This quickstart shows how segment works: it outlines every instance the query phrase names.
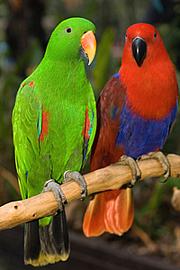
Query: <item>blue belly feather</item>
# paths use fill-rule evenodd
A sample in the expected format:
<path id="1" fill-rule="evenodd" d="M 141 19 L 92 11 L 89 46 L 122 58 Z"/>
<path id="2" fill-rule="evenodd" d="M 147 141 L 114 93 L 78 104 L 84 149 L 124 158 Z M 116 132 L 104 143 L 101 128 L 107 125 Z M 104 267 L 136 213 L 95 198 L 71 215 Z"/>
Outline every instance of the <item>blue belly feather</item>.
<path id="1" fill-rule="evenodd" d="M 142 155 L 162 148 L 166 140 L 169 133 L 170 128 L 175 119 L 177 111 L 177 104 L 168 115 L 164 118 L 160 120 L 146 120 L 142 117 L 138 115 L 133 113 L 128 107 L 126 103 L 125 103 L 122 109 L 120 116 L 120 125 L 118 134 L 116 138 L 116 145 L 123 147 L 125 154 L 134 158 L 137 158 Z"/>

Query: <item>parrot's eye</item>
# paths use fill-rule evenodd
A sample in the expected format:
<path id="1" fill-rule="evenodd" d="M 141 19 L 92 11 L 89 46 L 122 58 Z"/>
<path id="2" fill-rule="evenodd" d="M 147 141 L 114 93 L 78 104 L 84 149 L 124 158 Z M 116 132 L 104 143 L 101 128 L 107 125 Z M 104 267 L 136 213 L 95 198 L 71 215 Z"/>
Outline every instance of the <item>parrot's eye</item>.
<path id="1" fill-rule="evenodd" d="M 65 30 L 67 33 L 71 33 L 72 32 L 72 28 L 71 27 L 67 27 L 69 28 L 65 28 L 67 29 Z"/>
<path id="2" fill-rule="evenodd" d="M 156 39 L 157 35 L 156 31 L 154 34 L 154 39 Z"/>

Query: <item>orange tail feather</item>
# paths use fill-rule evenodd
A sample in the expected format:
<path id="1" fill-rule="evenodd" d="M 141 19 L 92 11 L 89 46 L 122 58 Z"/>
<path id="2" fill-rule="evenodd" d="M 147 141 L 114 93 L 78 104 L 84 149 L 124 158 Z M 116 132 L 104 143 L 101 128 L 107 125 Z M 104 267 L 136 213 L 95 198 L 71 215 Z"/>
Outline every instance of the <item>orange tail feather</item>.
<path id="1" fill-rule="evenodd" d="M 105 232 L 113 233 L 119 235 L 121 235 L 128 230 L 131 226 L 133 221 L 134 215 L 133 198 L 132 194 L 132 190 L 128 188 L 124 189 L 111 191 L 107 191 L 100 194 L 95 195 L 95 198 L 90 202 L 85 214 L 83 224 L 83 228 L 84 234 L 88 237 L 98 236 Z"/>

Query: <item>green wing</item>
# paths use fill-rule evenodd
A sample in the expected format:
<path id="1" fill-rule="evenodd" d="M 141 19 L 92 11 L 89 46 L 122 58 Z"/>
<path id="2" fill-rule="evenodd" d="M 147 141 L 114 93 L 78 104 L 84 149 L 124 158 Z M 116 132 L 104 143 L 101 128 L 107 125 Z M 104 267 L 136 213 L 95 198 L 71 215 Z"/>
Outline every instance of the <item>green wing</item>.
<path id="1" fill-rule="evenodd" d="M 30 173 L 31 169 L 36 161 L 36 158 L 39 150 L 38 129 L 38 120 L 41 113 L 41 105 L 38 100 L 35 94 L 35 88 L 32 81 L 29 83 L 23 83 L 20 88 L 18 92 L 12 118 L 13 130 L 13 137 L 15 149 L 15 158 L 21 194 L 23 199 L 28 198 L 28 174 Z"/>
<path id="2" fill-rule="evenodd" d="M 91 150 L 95 135 L 96 131 L 96 124 L 97 120 L 96 111 L 96 105 L 93 95 L 92 98 L 89 103 L 88 106 L 87 110 L 86 108 L 85 122 L 83 135 L 84 135 L 83 155 L 83 162 L 82 167 L 84 166 L 86 161 L 87 161 L 89 154 Z"/>

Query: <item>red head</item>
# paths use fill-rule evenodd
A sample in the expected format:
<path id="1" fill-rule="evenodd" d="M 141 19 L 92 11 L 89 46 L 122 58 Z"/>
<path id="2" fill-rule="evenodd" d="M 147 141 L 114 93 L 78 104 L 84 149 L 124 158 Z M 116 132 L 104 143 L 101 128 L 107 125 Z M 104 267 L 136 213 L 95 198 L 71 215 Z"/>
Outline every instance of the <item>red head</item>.
<path id="1" fill-rule="evenodd" d="M 140 114 L 148 118 L 154 118 L 156 119 L 161 118 L 169 112 L 175 104 L 177 97 L 177 84 L 174 67 L 169 57 L 159 33 L 155 27 L 149 24 L 139 23 L 131 26 L 127 29 L 125 42 L 122 59 L 121 74 L 122 81 L 127 89 L 127 94 L 128 102 L 135 112 Z"/>
<path id="2" fill-rule="evenodd" d="M 156 61 L 160 58 L 164 60 L 169 59 L 167 52 L 165 48 L 162 40 L 159 33 L 156 28 L 152 25 L 143 23 L 138 23 L 131 26 L 127 29 L 126 36 L 125 40 L 126 38 L 123 54 L 122 60 L 122 64 L 125 64 L 130 63 L 134 65 L 132 66 L 143 67 L 150 64 L 154 64 L 154 59 L 156 59 Z"/>

